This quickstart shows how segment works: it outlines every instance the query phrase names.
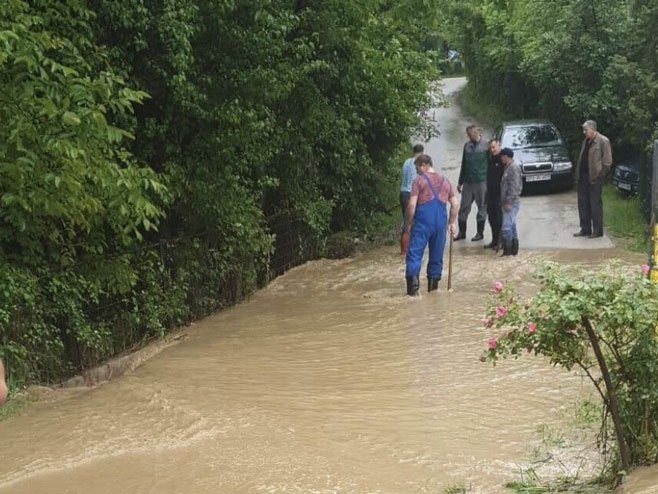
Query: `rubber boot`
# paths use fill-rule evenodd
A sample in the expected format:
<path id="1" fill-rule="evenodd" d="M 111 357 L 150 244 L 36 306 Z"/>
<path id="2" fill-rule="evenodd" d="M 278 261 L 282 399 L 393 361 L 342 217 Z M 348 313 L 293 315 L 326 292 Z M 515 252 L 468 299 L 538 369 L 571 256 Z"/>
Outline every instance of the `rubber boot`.
<path id="1" fill-rule="evenodd" d="M 515 256 L 518 254 L 519 248 L 519 242 L 516 238 L 512 240 L 511 250 L 511 254 Z"/>
<path id="2" fill-rule="evenodd" d="M 407 295 L 412 296 L 418 296 L 419 288 L 420 284 L 419 280 L 419 276 L 410 276 L 406 277 L 407 289 Z"/>
<path id="3" fill-rule="evenodd" d="M 470 240 L 473 241 L 479 241 L 483 239 L 483 234 L 485 225 L 485 221 L 477 221 L 477 232 L 475 236 Z"/>
<path id="4" fill-rule="evenodd" d="M 497 233 L 493 227 L 491 228 L 492 238 L 492 239 L 490 243 L 484 245 L 484 248 L 497 250 L 498 249 L 499 241 L 499 236 L 498 231 Z"/>
<path id="5" fill-rule="evenodd" d="M 433 291 L 438 290 L 438 284 L 440 280 L 440 278 L 428 278 L 428 292 L 432 292 Z"/>
<path id="6" fill-rule="evenodd" d="M 466 229 L 467 225 L 466 221 L 463 221 L 459 220 L 458 222 L 459 230 L 458 234 L 452 240 L 457 241 L 462 240 L 466 238 Z"/>
<path id="7" fill-rule="evenodd" d="M 503 243 L 503 252 L 501 257 L 505 256 L 509 256 L 513 255 L 512 252 L 512 243 L 513 242 L 504 240 Z"/>

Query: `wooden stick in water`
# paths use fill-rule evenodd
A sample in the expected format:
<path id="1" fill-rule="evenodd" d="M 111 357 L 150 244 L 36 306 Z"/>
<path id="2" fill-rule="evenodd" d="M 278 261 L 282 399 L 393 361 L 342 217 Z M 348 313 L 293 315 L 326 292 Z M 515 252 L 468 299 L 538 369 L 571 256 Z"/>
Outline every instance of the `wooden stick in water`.
<path id="1" fill-rule="evenodd" d="M 449 239 L 449 252 L 448 273 L 447 290 L 450 292 L 452 289 L 452 269 L 453 239 L 453 235 L 452 235 L 449 230 L 450 241 Z"/>

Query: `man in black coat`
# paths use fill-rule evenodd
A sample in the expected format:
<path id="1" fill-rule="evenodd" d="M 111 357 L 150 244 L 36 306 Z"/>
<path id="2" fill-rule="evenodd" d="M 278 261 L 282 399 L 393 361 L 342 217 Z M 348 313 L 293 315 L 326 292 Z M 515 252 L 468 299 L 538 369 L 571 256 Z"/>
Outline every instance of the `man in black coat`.
<path id="1" fill-rule="evenodd" d="M 492 241 L 488 244 L 484 245 L 484 248 L 490 248 L 498 251 L 500 242 L 500 235 L 502 223 L 501 186 L 501 179 L 504 171 L 504 167 L 501 161 L 501 151 L 500 142 L 495 139 L 489 140 L 489 149 L 487 169 L 487 188 L 486 193 L 487 215 L 491 229 L 492 235 Z"/>

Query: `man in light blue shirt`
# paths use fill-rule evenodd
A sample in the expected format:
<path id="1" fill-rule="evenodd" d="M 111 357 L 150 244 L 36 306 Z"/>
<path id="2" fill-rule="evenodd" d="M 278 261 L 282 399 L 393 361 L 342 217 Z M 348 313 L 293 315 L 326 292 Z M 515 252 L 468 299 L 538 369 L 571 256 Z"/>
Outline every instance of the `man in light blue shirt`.
<path id="1" fill-rule="evenodd" d="M 424 152 L 424 147 L 420 144 L 413 145 L 413 156 L 405 161 L 402 167 L 402 177 L 399 196 L 402 215 L 402 224 L 405 225 L 405 214 L 409 200 L 412 184 L 417 175 L 415 163 L 415 159 Z"/>

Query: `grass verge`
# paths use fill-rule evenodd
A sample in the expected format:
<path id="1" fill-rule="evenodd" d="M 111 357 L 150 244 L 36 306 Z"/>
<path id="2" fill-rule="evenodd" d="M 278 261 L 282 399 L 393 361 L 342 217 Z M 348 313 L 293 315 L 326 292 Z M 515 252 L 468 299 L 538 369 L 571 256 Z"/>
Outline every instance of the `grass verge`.
<path id="1" fill-rule="evenodd" d="M 623 197 L 610 183 L 603 186 L 604 229 L 619 242 L 621 247 L 634 252 L 648 253 L 650 244 L 650 229 L 643 216 L 639 197 Z"/>

